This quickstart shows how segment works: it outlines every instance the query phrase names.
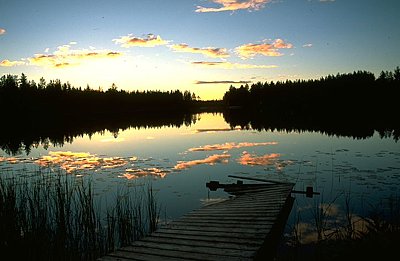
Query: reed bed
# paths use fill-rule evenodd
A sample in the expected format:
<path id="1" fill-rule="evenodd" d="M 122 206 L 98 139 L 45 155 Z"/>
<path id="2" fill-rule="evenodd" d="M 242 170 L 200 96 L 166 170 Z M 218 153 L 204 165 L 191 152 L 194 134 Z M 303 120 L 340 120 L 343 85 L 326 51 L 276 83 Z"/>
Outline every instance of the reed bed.
<path id="1" fill-rule="evenodd" d="M 35 260 L 94 260 L 119 247 L 127 245 L 152 231 L 157 227 L 160 211 L 151 185 L 139 188 L 120 190 L 113 200 L 108 199 L 109 204 L 102 210 L 101 205 L 95 197 L 93 191 L 93 185 L 90 179 L 82 178 L 78 180 L 73 176 L 41 169 L 28 177 L 21 177 L 12 173 L 0 173 L 0 253 L 4 256 L 10 256 L 14 259 Z"/>

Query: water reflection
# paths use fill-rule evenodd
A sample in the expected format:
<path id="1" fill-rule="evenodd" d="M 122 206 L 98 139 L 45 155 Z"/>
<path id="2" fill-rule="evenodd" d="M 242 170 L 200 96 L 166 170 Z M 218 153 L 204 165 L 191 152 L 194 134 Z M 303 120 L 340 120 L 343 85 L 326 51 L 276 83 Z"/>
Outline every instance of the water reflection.
<path id="1" fill-rule="evenodd" d="M 145 115 L 139 113 L 133 116 L 117 115 L 113 118 L 74 118 L 46 119 L 27 119 L 19 121 L 7 122 L 1 122 L 4 127 L 0 129 L 0 149 L 10 155 L 17 155 L 23 153 L 29 154 L 33 148 L 42 147 L 46 149 L 52 146 L 62 147 L 66 144 L 71 144 L 76 139 L 86 135 L 90 137 L 110 131 L 114 138 L 105 138 L 100 141 L 106 143 L 122 143 L 126 141 L 118 136 L 120 132 L 130 129 L 141 129 L 171 127 L 178 128 L 194 124 L 201 118 L 201 114 L 170 113 L 166 114 L 159 113 L 155 114 L 149 113 Z M 223 114 L 227 127 L 201 128 L 194 129 L 194 133 L 203 134 L 213 134 L 225 132 L 233 132 L 241 130 L 280 131 L 301 133 L 306 132 L 317 132 L 333 136 L 351 137 L 357 139 L 365 139 L 373 136 L 376 130 L 382 138 L 393 138 L 396 142 L 400 136 L 400 129 L 395 126 L 374 126 L 367 124 L 358 124 L 353 125 L 348 123 L 332 122 L 327 119 L 322 119 L 318 122 L 298 121 L 285 121 L 271 114 L 255 114 L 240 110 L 227 110 Z M 231 143 L 210 145 L 202 148 L 193 148 L 192 151 L 201 150 L 221 150 L 251 146 L 262 146 L 242 143 L 236 145 Z M 154 136 L 147 136 L 150 141 Z M 275 145 L 271 143 L 265 145 Z"/>
<path id="2" fill-rule="evenodd" d="M 190 168 L 197 165 L 207 164 L 209 165 L 213 165 L 217 163 L 227 164 L 228 163 L 228 159 L 232 156 L 228 154 L 215 154 L 203 159 L 201 159 L 189 161 L 181 161 L 176 164 L 174 168 L 176 170 L 181 170 Z"/>
<path id="3" fill-rule="evenodd" d="M 223 144 L 219 144 L 205 145 L 200 147 L 196 147 L 188 149 L 188 151 L 192 152 L 197 151 L 209 151 L 222 150 L 226 150 L 237 149 L 247 147 L 262 146 L 275 145 L 279 143 L 275 142 L 244 142 L 238 143 L 232 142 L 228 142 Z"/>
<path id="4" fill-rule="evenodd" d="M 199 116 L 198 114 L 188 114 L 183 112 L 155 113 L 150 112 L 145 114 L 139 113 L 132 115 L 127 115 L 117 114 L 112 117 L 95 118 L 80 117 L 40 118 L 32 118 L 22 114 L 21 119 L 6 119 L 2 121 L 3 128 L 0 128 L 0 149 L 10 155 L 16 155 L 24 153 L 29 155 L 32 149 L 42 147 L 46 149 L 52 146 L 62 147 L 66 144 L 72 144 L 76 138 L 80 138 L 86 135 L 90 137 L 97 134 L 102 134 L 108 131 L 112 133 L 115 139 L 104 139 L 103 143 L 112 142 L 123 142 L 123 139 L 118 139 L 119 132 L 130 129 L 146 129 L 151 128 L 174 127 L 179 128 L 183 126 L 189 126 L 197 121 Z"/>
<path id="5" fill-rule="evenodd" d="M 69 173 L 80 170 L 93 170 L 97 168 L 107 169 L 110 168 L 116 168 L 124 166 L 128 164 L 128 161 L 122 158 L 118 157 L 108 157 L 104 158 L 93 155 L 89 153 L 76 152 L 66 151 L 68 152 L 60 151 L 55 151 L 57 152 L 50 151 L 48 155 L 40 158 L 34 161 L 34 163 L 40 166 L 44 167 L 48 167 L 56 165 L 62 169 Z"/>

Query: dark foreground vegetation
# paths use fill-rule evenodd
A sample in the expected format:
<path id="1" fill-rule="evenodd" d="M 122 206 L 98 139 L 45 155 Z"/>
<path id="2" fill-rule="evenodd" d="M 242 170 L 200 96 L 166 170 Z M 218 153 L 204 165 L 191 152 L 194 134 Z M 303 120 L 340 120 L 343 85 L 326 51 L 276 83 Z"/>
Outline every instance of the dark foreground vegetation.
<path id="1" fill-rule="evenodd" d="M 358 138 L 364 138 L 372 136 L 374 131 L 378 131 L 382 137 L 392 137 L 397 141 L 400 136 L 400 123 L 398 119 L 398 104 L 400 97 L 400 70 L 398 66 L 393 72 L 383 71 L 377 79 L 372 72 L 361 71 L 345 74 L 330 75 L 316 80 L 300 80 L 294 81 L 255 83 L 250 86 L 230 87 L 229 91 L 225 93 L 223 101 L 228 109 L 224 115 L 226 120 L 233 126 L 251 127 L 258 130 L 317 131 L 330 135 L 351 136 Z"/>
<path id="2" fill-rule="evenodd" d="M 38 170 L 33 176 L 23 178 L 17 173 L 10 173 L 0 172 L 0 252 L 2 257 L 6 257 L 12 260 L 94 260 L 122 246 L 128 245 L 156 228 L 160 212 L 150 184 L 147 188 L 120 192 L 114 200 L 108 199 L 111 205 L 102 208 L 99 199 L 96 199 L 90 181 L 78 179 L 74 176 L 42 170 Z"/>

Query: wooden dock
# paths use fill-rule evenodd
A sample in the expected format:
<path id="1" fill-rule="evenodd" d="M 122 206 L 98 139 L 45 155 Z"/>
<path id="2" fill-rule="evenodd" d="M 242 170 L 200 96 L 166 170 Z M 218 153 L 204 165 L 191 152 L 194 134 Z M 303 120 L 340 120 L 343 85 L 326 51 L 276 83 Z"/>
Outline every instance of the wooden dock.
<path id="1" fill-rule="evenodd" d="M 271 260 L 275 255 L 278 242 L 293 204 L 291 193 L 294 183 L 279 183 L 277 184 L 242 185 L 222 187 L 234 196 L 227 200 L 203 207 L 188 214 L 177 220 L 162 226 L 150 235 L 128 246 L 111 253 L 99 259 L 103 261 L 118 260 L 161 260 L 166 261 L 171 260 L 230 260 Z"/>

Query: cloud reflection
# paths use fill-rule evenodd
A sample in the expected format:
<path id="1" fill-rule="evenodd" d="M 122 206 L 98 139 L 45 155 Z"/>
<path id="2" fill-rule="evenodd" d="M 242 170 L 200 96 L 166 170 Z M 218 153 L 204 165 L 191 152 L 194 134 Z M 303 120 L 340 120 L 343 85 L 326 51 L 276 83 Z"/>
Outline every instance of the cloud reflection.
<path id="1" fill-rule="evenodd" d="M 154 168 L 136 169 L 127 169 L 125 173 L 121 176 L 119 176 L 117 177 L 124 178 L 129 179 L 129 180 L 147 176 L 152 176 L 156 178 L 164 178 L 167 174 L 171 172 L 170 170 L 165 170 L 158 168 L 152 167 Z"/>
<path id="2" fill-rule="evenodd" d="M 50 151 L 48 155 L 40 158 L 34 161 L 35 164 L 46 167 L 54 165 L 59 165 L 61 169 L 65 170 L 67 173 L 71 173 L 77 170 L 91 170 L 100 168 L 104 169 L 113 168 L 124 166 L 128 163 L 125 159 L 118 157 L 101 158 L 89 153 L 80 152 L 62 151 L 58 151 L 54 152 Z"/>
<path id="3" fill-rule="evenodd" d="M 228 160 L 231 156 L 228 154 L 215 154 L 213 155 L 208 157 L 204 159 L 188 161 L 181 161 L 176 164 L 174 168 L 176 170 L 180 170 L 187 169 L 194 166 L 204 164 L 215 165 L 213 164 L 220 163 L 227 164 L 228 162 Z"/>
<path id="4" fill-rule="evenodd" d="M 206 145 L 201 147 L 197 147 L 191 148 L 188 151 L 192 152 L 197 151 L 203 151 L 228 150 L 246 147 L 263 146 L 275 145 L 279 143 L 275 142 L 261 142 L 257 143 L 251 142 L 245 142 L 239 143 L 229 142 L 231 143 L 220 144 Z"/>
<path id="5" fill-rule="evenodd" d="M 0 163 L 3 162 L 7 162 L 13 164 L 19 163 L 21 161 L 17 158 L 13 157 L 1 157 L 0 155 Z"/>
<path id="6" fill-rule="evenodd" d="M 237 160 L 240 164 L 245 165 L 263 165 L 261 166 L 275 165 L 278 159 L 280 158 L 281 154 L 275 153 L 268 154 L 261 156 L 256 156 L 244 151 L 241 157 Z"/>

